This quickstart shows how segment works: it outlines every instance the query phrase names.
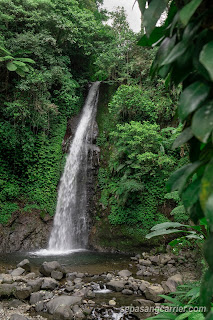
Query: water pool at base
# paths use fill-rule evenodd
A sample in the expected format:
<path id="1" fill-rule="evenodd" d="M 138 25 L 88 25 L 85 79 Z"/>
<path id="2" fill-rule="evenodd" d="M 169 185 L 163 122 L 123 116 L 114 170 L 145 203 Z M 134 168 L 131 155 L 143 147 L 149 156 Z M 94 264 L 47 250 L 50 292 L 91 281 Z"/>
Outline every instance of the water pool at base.
<path id="1" fill-rule="evenodd" d="M 30 252 L 16 252 L 10 253 L 0 254 L 0 272 L 4 272 L 6 270 L 15 268 L 18 263 L 24 259 L 28 259 L 30 261 L 33 271 L 36 271 L 41 264 L 45 261 L 58 261 L 61 265 L 65 266 L 68 272 L 70 271 L 87 272 L 90 274 L 102 274 L 100 273 L 116 270 L 126 269 L 128 265 L 130 256 L 122 254 L 114 253 L 103 253 L 94 251 L 86 250 L 76 250 L 69 253 L 63 254 L 57 254 L 51 255 L 48 251 L 46 255 L 44 250 L 40 251 Z"/>

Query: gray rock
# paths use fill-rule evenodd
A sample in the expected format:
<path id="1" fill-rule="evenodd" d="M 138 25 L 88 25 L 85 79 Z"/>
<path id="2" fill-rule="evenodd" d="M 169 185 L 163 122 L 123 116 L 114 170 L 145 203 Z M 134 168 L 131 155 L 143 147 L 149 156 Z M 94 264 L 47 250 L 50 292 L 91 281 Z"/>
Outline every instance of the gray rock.
<path id="1" fill-rule="evenodd" d="M 89 298 L 94 298 L 95 297 L 95 293 L 91 290 L 88 290 L 86 293 L 86 297 Z"/>
<path id="2" fill-rule="evenodd" d="M 74 280 L 76 278 L 77 272 L 73 272 L 71 273 L 67 273 L 66 276 L 67 280 Z"/>
<path id="3" fill-rule="evenodd" d="M 69 307 L 73 305 L 77 304 L 81 302 L 81 298 L 79 297 L 69 296 L 64 295 L 57 297 L 52 299 L 52 300 L 47 303 L 47 309 L 50 314 L 53 314 L 59 306 L 69 306 Z"/>
<path id="4" fill-rule="evenodd" d="M 178 285 L 183 283 L 183 279 L 181 274 L 178 274 L 174 275 L 168 278 L 166 282 L 164 284 L 168 289 L 169 292 L 175 292 Z"/>
<path id="5" fill-rule="evenodd" d="M 22 275 L 25 271 L 25 269 L 20 267 L 16 268 L 18 269 L 14 269 L 11 273 L 11 276 L 14 277 Z"/>
<path id="6" fill-rule="evenodd" d="M 36 312 L 40 312 L 44 311 L 45 307 L 45 303 L 43 301 L 39 301 L 35 306 L 35 310 Z"/>
<path id="7" fill-rule="evenodd" d="M 150 285 L 150 283 L 148 281 L 142 280 L 140 285 L 139 288 L 142 293 L 144 293 L 144 292 Z"/>
<path id="8" fill-rule="evenodd" d="M 74 318 L 77 319 L 84 319 L 85 317 L 84 313 L 83 312 L 79 306 L 77 305 L 76 305 L 72 307 L 72 311 L 74 312 Z"/>
<path id="9" fill-rule="evenodd" d="M 136 274 L 138 276 L 143 276 L 144 271 L 143 270 L 139 270 Z"/>
<path id="10" fill-rule="evenodd" d="M 122 289 L 122 294 L 127 295 L 132 295 L 133 293 L 133 291 L 128 289 L 124 289 L 123 291 Z"/>
<path id="11" fill-rule="evenodd" d="M 24 271 L 31 272 L 31 267 L 30 263 L 28 259 L 26 259 L 22 260 L 18 265 L 17 263 L 17 267 L 21 267 L 22 268 L 26 270 Z"/>
<path id="12" fill-rule="evenodd" d="M 106 284 L 106 286 L 107 288 L 117 292 L 119 292 L 123 290 L 126 283 L 126 281 L 116 280 L 112 280 Z"/>
<path id="13" fill-rule="evenodd" d="M 53 320 L 69 320 L 74 319 L 73 311 L 71 310 L 69 306 L 62 306 L 64 305 L 60 306 L 54 311 L 53 316 Z"/>
<path id="14" fill-rule="evenodd" d="M 151 261 L 150 260 L 140 259 L 139 260 L 139 264 L 146 266 L 150 266 L 151 265 Z"/>
<path id="15" fill-rule="evenodd" d="M 45 262 L 41 265 L 39 269 L 40 273 L 47 277 L 51 275 L 51 272 L 55 270 L 59 271 L 64 272 L 64 271 L 61 265 L 60 265 L 58 261 L 52 261 L 50 262 Z"/>
<path id="16" fill-rule="evenodd" d="M 42 286 L 43 279 L 38 278 L 40 279 L 31 280 L 27 282 L 27 286 L 30 286 L 31 288 L 31 290 L 32 292 L 36 292 L 40 290 L 41 288 L 41 284 Z"/>
<path id="17" fill-rule="evenodd" d="M 0 297 L 8 297 L 13 296 L 16 290 L 15 284 L 0 284 Z"/>
<path id="18" fill-rule="evenodd" d="M 30 303 L 31 305 L 34 304 L 38 303 L 39 301 L 43 300 L 44 294 L 45 293 L 39 292 L 35 292 L 31 294 L 30 299 Z"/>
<path id="19" fill-rule="evenodd" d="M 110 273 L 109 272 L 106 276 L 106 279 L 110 281 L 111 280 L 113 279 L 113 275 Z"/>
<path id="20" fill-rule="evenodd" d="M 45 292 L 44 297 L 44 299 L 52 299 L 53 295 L 54 296 L 53 292 L 47 292 L 49 291 Z"/>
<path id="21" fill-rule="evenodd" d="M 150 260 L 154 265 L 157 265 L 161 263 L 160 261 L 160 257 L 158 256 L 152 256 L 151 255 Z"/>
<path id="22" fill-rule="evenodd" d="M 137 306 L 150 307 L 154 307 L 155 305 L 155 303 L 153 301 L 144 299 L 137 299 L 133 301 L 133 305 Z"/>
<path id="23" fill-rule="evenodd" d="M 146 288 L 144 292 L 147 299 L 150 300 L 155 301 L 153 302 L 158 302 L 162 300 L 162 299 L 159 295 L 165 294 L 164 293 L 164 291 L 162 286 L 158 284 L 154 284 L 156 285 L 152 285 Z"/>
<path id="24" fill-rule="evenodd" d="M 30 273 L 26 275 L 25 274 L 25 279 L 28 280 L 36 278 L 36 274 L 33 272 Z"/>
<path id="25" fill-rule="evenodd" d="M 21 300 L 23 300 L 29 298 L 31 293 L 31 287 L 17 286 L 16 285 L 15 297 Z"/>
<path id="26" fill-rule="evenodd" d="M 128 270 L 121 270 L 122 271 L 118 272 L 118 275 L 122 277 L 128 277 L 132 275 L 132 274 L 133 273 Z"/>
<path id="27" fill-rule="evenodd" d="M 13 283 L 13 279 L 11 275 L 12 274 L 3 274 L 2 277 L 2 283 L 8 284 L 12 284 Z"/>
<path id="28" fill-rule="evenodd" d="M 25 303 L 17 299 L 13 299 L 11 302 L 10 300 L 8 306 L 11 308 L 17 308 L 22 305 L 25 305 Z"/>
<path id="29" fill-rule="evenodd" d="M 76 278 L 72 281 L 76 284 L 78 284 L 82 282 L 82 279 L 80 278 Z"/>
<path id="30" fill-rule="evenodd" d="M 84 277 L 84 273 L 77 273 L 76 277 L 79 278 L 83 278 Z"/>
<path id="31" fill-rule="evenodd" d="M 28 318 L 22 315 L 18 314 L 13 314 L 10 318 L 10 320 L 28 320 Z"/>
<path id="32" fill-rule="evenodd" d="M 56 280 L 61 280 L 63 277 L 63 273 L 61 271 L 53 270 L 51 273 L 51 277 L 55 279 Z"/>
<path id="33" fill-rule="evenodd" d="M 44 278 L 41 288 L 47 290 L 53 290 L 59 285 L 57 281 L 54 279 L 50 278 L 46 277 L 48 278 Z"/>
<path id="34" fill-rule="evenodd" d="M 88 316 L 91 315 L 92 311 L 92 308 L 86 307 L 84 307 L 82 311 L 83 311 L 84 315 Z"/>

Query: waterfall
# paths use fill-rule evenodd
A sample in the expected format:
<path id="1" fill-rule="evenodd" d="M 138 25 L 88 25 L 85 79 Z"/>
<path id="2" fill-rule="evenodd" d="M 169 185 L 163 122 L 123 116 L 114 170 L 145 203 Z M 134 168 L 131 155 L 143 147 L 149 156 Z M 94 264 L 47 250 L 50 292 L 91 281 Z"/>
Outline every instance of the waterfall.
<path id="1" fill-rule="evenodd" d="M 96 82 L 91 85 L 85 104 L 83 108 L 81 117 L 68 153 L 64 170 L 60 183 L 57 202 L 56 212 L 54 218 L 53 228 L 51 232 L 47 251 L 53 252 L 63 252 L 81 248 L 86 248 L 88 240 L 88 227 L 87 204 L 87 194 L 86 190 L 87 176 L 87 164 L 89 145 L 91 143 L 98 99 L 98 95 L 100 82 Z"/>

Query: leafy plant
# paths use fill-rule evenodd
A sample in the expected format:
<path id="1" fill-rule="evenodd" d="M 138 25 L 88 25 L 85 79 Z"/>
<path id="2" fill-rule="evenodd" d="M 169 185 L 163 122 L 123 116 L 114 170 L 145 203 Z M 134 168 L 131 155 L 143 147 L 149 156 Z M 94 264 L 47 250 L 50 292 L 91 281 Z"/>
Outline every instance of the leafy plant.
<path id="1" fill-rule="evenodd" d="M 178 110 L 178 114 L 179 118 L 184 125 L 184 130 L 180 136 L 174 144 L 175 148 L 187 142 L 191 146 L 190 155 L 190 164 L 185 165 L 173 174 L 168 182 L 168 190 L 173 191 L 178 190 L 181 196 L 184 205 L 195 224 L 205 216 L 208 225 L 209 235 L 204 245 L 204 254 L 209 268 L 203 277 L 200 293 L 200 304 L 207 307 L 206 319 L 212 318 L 211 308 L 211 304 L 213 293 L 212 287 L 213 275 L 213 258 L 212 249 L 213 235 L 212 237 L 213 223 L 212 215 L 213 209 L 213 198 L 212 191 L 213 179 L 212 168 L 213 164 L 212 151 L 213 110 L 212 89 L 211 91 L 213 78 L 212 75 L 213 70 L 211 53 L 213 49 L 213 34 L 211 20 L 212 9 L 208 7 L 209 2 L 205 0 L 177 1 L 161 1 L 151 0 L 147 9 L 145 7 L 146 1 L 138 0 L 143 15 L 144 25 L 146 29 L 146 33 L 139 42 L 140 45 L 152 45 L 155 43 L 159 48 L 151 68 L 150 72 L 152 76 L 158 74 L 166 80 L 167 85 L 172 84 L 178 85 L 183 83 L 183 90 L 179 101 Z M 160 27 L 156 27 L 157 21 L 162 13 L 168 6 L 168 14 L 166 20 Z"/>

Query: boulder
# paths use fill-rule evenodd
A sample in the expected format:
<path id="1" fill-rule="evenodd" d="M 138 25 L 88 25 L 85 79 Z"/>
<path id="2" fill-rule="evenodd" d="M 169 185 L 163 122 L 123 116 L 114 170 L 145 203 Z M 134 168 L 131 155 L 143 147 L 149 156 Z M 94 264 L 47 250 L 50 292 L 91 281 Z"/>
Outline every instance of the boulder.
<path id="1" fill-rule="evenodd" d="M 41 284 L 42 286 L 43 279 L 38 278 L 40 279 L 31 280 L 27 282 L 27 286 L 30 286 L 31 288 L 31 290 L 32 292 L 36 292 L 40 290 L 41 288 Z"/>
<path id="2" fill-rule="evenodd" d="M 22 268 L 26 270 L 24 271 L 31 272 L 31 267 L 30 263 L 28 259 L 26 259 L 22 260 L 18 265 L 17 263 L 17 267 L 21 267 Z"/>
<path id="3" fill-rule="evenodd" d="M 30 273 L 26 275 L 25 274 L 25 279 L 28 280 L 36 278 L 36 274 L 33 272 Z"/>
<path id="4" fill-rule="evenodd" d="M 128 295 L 132 295 L 133 293 L 133 291 L 128 289 L 124 289 L 123 291 L 122 289 L 122 294 Z"/>
<path id="5" fill-rule="evenodd" d="M 17 299 L 23 300 L 29 298 L 31 293 L 31 287 L 21 286 L 16 286 L 16 290 L 14 294 Z"/>
<path id="6" fill-rule="evenodd" d="M 144 299 L 137 299 L 133 301 L 133 305 L 135 306 L 150 307 L 154 307 L 155 305 L 155 303 L 153 301 Z"/>
<path id="7" fill-rule="evenodd" d="M 168 289 L 168 292 L 175 292 L 178 285 L 183 283 L 183 279 L 181 274 L 177 274 L 175 275 L 174 275 L 168 278 L 166 282 L 164 282 L 164 286 Z"/>
<path id="8" fill-rule="evenodd" d="M 51 314 L 53 314 L 59 306 L 67 306 L 69 307 L 73 305 L 77 304 L 81 302 L 81 297 L 77 297 L 71 296 L 61 295 L 61 296 L 54 298 L 47 303 L 47 311 Z"/>
<path id="9" fill-rule="evenodd" d="M 153 302 L 158 302 L 162 300 L 162 298 L 158 295 L 160 295 L 164 294 L 164 290 L 162 286 L 158 284 L 154 284 L 146 288 L 144 292 L 147 299 L 150 300 L 155 301 Z"/>
<path id="10" fill-rule="evenodd" d="M 82 310 L 78 305 L 74 305 L 72 308 L 72 310 L 74 314 L 74 319 L 84 319 L 85 317 L 85 316 Z"/>
<path id="11" fill-rule="evenodd" d="M 144 292 L 150 285 L 150 283 L 148 281 L 142 280 L 140 285 L 139 288 L 142 293 L 144 293 Z"/>
<path id="12" fill-rule="evenodd" d="M 61 280 L 63 277 L 63 273 L 61 271 L 53 270 L 51 273 L 51 278 L 55 279 L 56 280 Z"/>
<path id="13" fill-rule="evenodd" d="M 20 306 L 26 305 L 24 304 L 26 303 L 17 299 L 14 299 L 10 301 L 9 302 L 8 304 L 9 308 L 18 308 Z"/>
<path id="14" fill-rule="evenodd" d="M 151 261 L 150 260 L 140 259 L 139 260 L 139 264 L 146 266 L 150 266 L 151 265 Z"/>
<path id="15" fill-rule="evenodd" d="M 118 272 L 118 275 L 122 277 L 128 277 L 132 275 L 132 274 L 133 273 L 128 270 L 122 270 Z"/>
<path id="16" fill-rule="evenodd" d="M 11 274 L 2 274 L 2 283 L 8 284 L 12 284 L 14 282 L 12 277 Z"/>
<path id="17" fill-rule="evenodd" d="M 112 280 L 106 284 L 106 286 L 107 288 L 117 292 L 119 292 L 123 290 L 126 283 L 126 281 L 118 280 Z"/>
<path id="18" fill-rule="evenodd" d="M 71 273 L 67 273 L 66 276 L 67 280 L 74 280 L 76 278 L 77 274 L 77 272 L 73 272 Z"/>
<path id="19" fill-rule="evenodd" d="M 13 314 L 10 318 L 10 320 L 28 320 L 28 318 L 22 315 L 18 314 Z"/>
<path id="20" fill-rule="evenodd" d="M 64 306 L 62 305 L 60 306 L 54 311 L 53 316 L 53 320 L 70 320 L 74 318 L 73 312 L 70 308 L 69 306 Z"/>
<path id="21" fill-rule="evenodd" d="M 16 268 L 18 269 L 14 269 L 11 273 L 11 276 L 14 277 L 22 275 L 25 271 L 25 269 L 20 267 Z"/>
<path id="22" fill-rule="evenodd" d="M 43 292 L 35 292 L 31 294 L 30 299 L 30 303 L 31 305 L 34 304 L 38 303 L 39 301 L 43 300 L 44 294 Z"/>
<path id="23" fill-rule="evenodd" d="M 55 270 L 63 272 L 64 271 L 62 267 L 59 263 L 58 261 L 52 261 L 50 262 L 45 262 L 41 265 L 39 269 L 40 273 L 47 277 L 48 277 L 52 274 L 50 273 Z"/>
<path id="24" fill-rule="evenodd" d="M 54 290 L 59 284 L 56 280 L 49 277 L 45 278 L 44 278 L 41 288 L 41 289 L 50 290 Z"/>
<path id="25" fill-rule="evenodd" d="M 161 263 L 160 260 L 160 256 L 150 256 L 150 262 L 151 260 L 152 264 L 157 265 Z"/>
<path id="26" fill-rule="evenodd" d="M 116 301 L 114 300 L 109 300 L 109 305 L 111 306 L 115 306 L 116 305 Z"/>
<path id="27" fill-rule="evenodd" d="M 16 290 L 15 284 L 0 284 L 0 297 L 8 297 L 13 296 Z"/>
<path id="28" fill-rule="evenodd" d="M 40 302 L 36 303 L 35 307 L 35 311 L 37 312 L 41 312 L 45 309 L 45 305 L 43 301 L 38 301 Z"/>

